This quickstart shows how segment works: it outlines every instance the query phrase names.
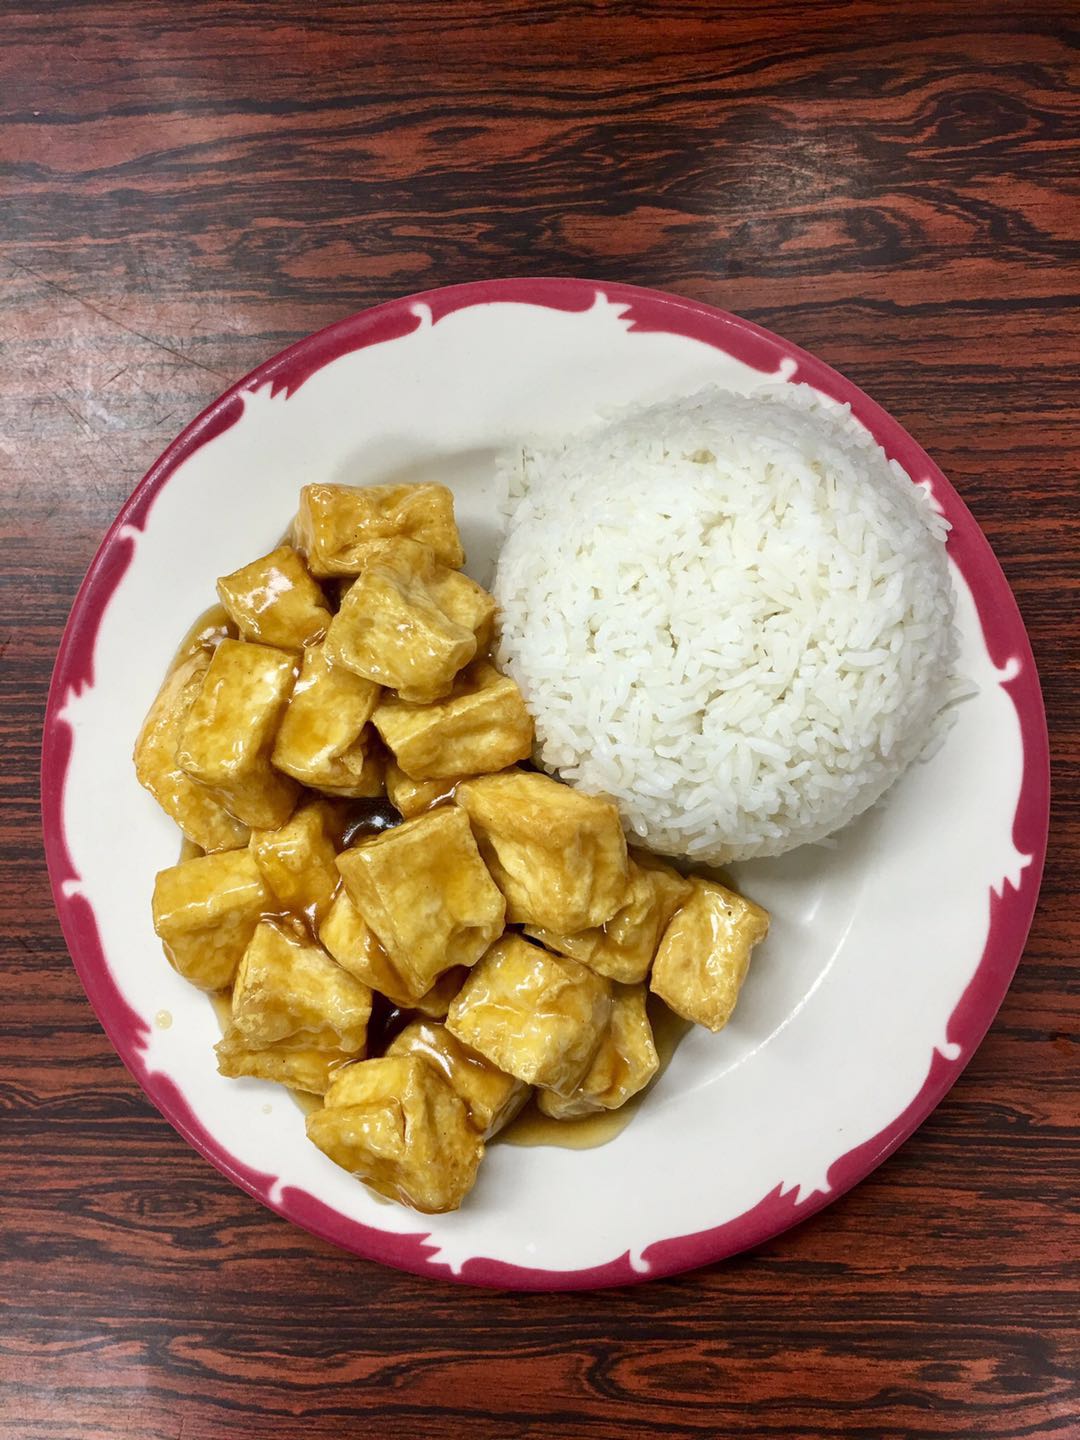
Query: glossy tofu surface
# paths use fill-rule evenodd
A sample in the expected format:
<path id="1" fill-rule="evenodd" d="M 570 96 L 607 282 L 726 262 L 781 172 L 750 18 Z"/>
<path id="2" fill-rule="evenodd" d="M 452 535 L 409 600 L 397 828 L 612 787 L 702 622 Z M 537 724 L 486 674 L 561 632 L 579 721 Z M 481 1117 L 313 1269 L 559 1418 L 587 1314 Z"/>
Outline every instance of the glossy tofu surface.
<path id="1" fill-rule="evenodd" d="M 399 812 L 407 819 L 423 813 L 439 804 L 449 802 L 460 779 L 471 778 L 466 776 L 432 780 L 414 780 L 403 771 L 394 759 L 390 758 L 386 765 L 384 777 L 387 797 Z"/>
<path id="2" fill-rule="evenodd" d="M 405 1054 L 364 1061 L 337 1072 L 326 1093 L 324 1107 L 307 1116 L 307 1136 L 333 1161 L 384 1196 L 428 1214 L 457 1209 L 474 1184 L 485 1146 L 479 1132 L 469 1121 L 465 1104 L 442 1074 L 419 1054 Z"/>
<path id="3" fill-rule="evenodd" d="M 470 973 L 449 1011 L 446 1026 L 457 1039 L 489 1060 L 495 1067 L 529 1085 L 539 1085 L 567 1094 L 574 1090 L 594 1056 L 611 1011 L 610 984 L 574 960 L 556 956 L 509 933 L 491 947 Z"/>
<path id="4" fill-rule="evenodd" d="M 601 926 L 572 934 L 561 934 L 533 926 L 525 926 L 525 932 L 549 948 L 581 961 L 601 975 L 628 985 L 645 980 L 665 929 L 675 911 L 693 893 L 691 884 L 671 868 L 639 855 L 628 860 L 629 878 L 622 904 L 612 917 Z"/>
<path id="5" fill-rule="evenodd" d="M 231 1025 L 215 1048 L 219 1073 L 230 1078 L 248 1077 L 277 1082 L 296 1090 L 319 1095 L 324 1094 L 334 1073 L 356 1057 L 340 1050 L 319 1048 L 294 1037 L 262 1048 L 254 1047 Z"/>
<path id="6" fill-rule="evenodd" d="M 629 878 L 626 845 L 616 806 L 606 798 L 583 795 L 548 777 L 536 773 L 508 772 L 467 781 L 457 787 L 454 800 L 469 816 L 484 859 L 507 902 L 507 921 L 535 926 L 560 934 L 569 934 L 603 924 L 613 916 L 623 902 Z"/>
<path id="7" fill-rule="evenodd" d="M 487 1059 L 461 1042 L 442 1024 L 424 1020 L 411 1022 L 395 1038 L 386 1050 L 387 1055 L 416 1054 L 423 1056 L 441 1072 L 466 1105 L 471 1123 L 487 1139 L 508 1123 L 523 1105 L 529 1094 L 529 1086 L 498 1069 Z"/>
<path id="8" fill-rule="evenodd" d="M 303 487 L 293 533 L 294 542 L 305 555 L 312 574 L 319 577 L 358 575 L 375 542 L 403 538 L 426 544 L 443 564 L 459 569 L 465 558 L 455 520 L 452 491 L 437 484 L 378 485 L 357 487 L 315 484 Z"/>
<path id="9" fill-rule="evenodd" d="M 300 555 L 291 546 L 282 545 L 266 555 L 219 579 L 216 586 L 219 599 L 243 639 L 277 647 L 298 650 L 324 634 L 330 623 L 331 614 L 322 590 L 309 573 Z"/>
<path id="10" fill-rule="evenodd" d="M 445 970 L 474 964 L 503 929 L 505 902 L 482 860 L 466 817 L 456 806 L 441 807 L 349 849 L 337 857 L 337 865 L 352 900 L 413 992 L 422 995 Z"/>
<path id="11" fill-rule="evenodd" d="M 339 881 L 335 860 L 337 851 L 335 840 L 339 823 L 330 804 L 324 801 L 314 801 L 301 805 L 285 825 L 276 830 L 252 831 L 249 847 L 265 883 L 282 910 L 307 916 L 316 928 L 327 913 Z"/>
<path id="12" fill-rule="evenodd" d="M 192 843 L 209 852 L 233 849 L 248 843 L 248 827 L 231 815 L 214 793 L 188 775 L 180 766 L 176 754 L 189 711 L 200 691 L 212 657 L 209 650 L 198 649 L 171 670 L 160 689 L 141 728 L 134 749 L 136 777 Z"/>
<path id="13" fill-rule="evenodd" d="M 242 641 L 224 640 L 216 649 L 199 692 L 184 722 L 177 753 L 178 763 L 190 777 L 208 786 L 234 817 L 253 828 L 277 828 L 289 818 L 299 792 L 296 783 L 273 767 L 269 756 L 295 680 L 295 657 L 287 651 Z"/>
<path id="14" fill-rule="evenodd" d="M 553 1119 L 571 1119 L 606 1109 L 617 1109 L 649 1083 L 659 1069 L 659 1061 L 646 1008 L 647 990 L 643 984 L 623 985 L 617 983 L 612 986 L 612 1006 L 609 1020 L 590 1066 L 574 1091 L 565 1097 L 548 1090 L 538 1092 L 538 1108 Z"/>
<path id="15" fill-rule="evenodd" d="M 319 939 L 340 966 L 401 1008 L 412 1008 L 417 1005 L 422 992 L 413 992 L 408 981 L 396 967 L 343 886 L 337 893 L 319 931 Z"/>
<path id="16" fill-rule="evenodd" d="M 678 1014 L 713 1031 L 721 1030 L 731 1017 L 748 970 L 752 949 L 766 936 L 769 926 L 769 914 L 751 901 L 714 882 L 694 878 L 692 895 L 675 915 L 664 933 L 652 971 L 650 988 Z"/>
<path id="17" fill-rule="evenodd" d="M 390 694 L 384 694 L 372 721 L 394 756 L 396 764 L 410 779 L 421 781 L 495 772 L 531 755 L 535 728 L 517 685 L 484 659 L 462 672 L 449 696 L 427 705 L 414 704 Z"/>
<path id="18" fill-rule="evenodd" d="M 152 905 L 154 927 L 174 968 L 191 983 L 210 992 L 229 986 L 263 914 L 273 903 L 253 857 L 246 848 L 189 859 L 160 872 L 156 877 Z"/>
<path id="19" fill-rule="evenodd" d="M 392 550 L 369 561 L 344 597 L 326 635 L 328 657 L 370 680 L 397 692 L 403 699 L 424 703 L 448 694 L 457 674 L 475 656 L 477 645 L 475 631 L 452 618 L 438 601 L 430 584 Z"/>
<path id="20" fill-rule="evenodd" d="M 273 765 L 296 780 L 315 789 L 349 798 L 373 798 L 383 793 L 381 760 L 376 749 L 374 733 L 367 728 L 382 691 L 378 685 L 329 660 L 324 643 L 310 645 L 304 654 L 299 674 L 278 730 L 272 754 Z"/>
<path id="21" fill-rule="evenodd" d="M 362 1053 L 371 1006 L 371 990 L 333 961 L 323 949 L 271 920 L 259 923 L 240 963 L 232 995 L 232 1022 L 235 1032 L 254 1048 L 265 1047 L 295 1037 L 303 1037 L 318 1049 L 336 1048 L 350 1054 Z"/>

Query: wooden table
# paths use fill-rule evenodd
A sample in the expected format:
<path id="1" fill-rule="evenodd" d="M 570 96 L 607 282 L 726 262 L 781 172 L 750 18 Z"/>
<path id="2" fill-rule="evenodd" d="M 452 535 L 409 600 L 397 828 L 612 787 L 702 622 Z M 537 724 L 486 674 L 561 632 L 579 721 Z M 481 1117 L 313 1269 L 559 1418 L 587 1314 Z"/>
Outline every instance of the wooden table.
<path id="1" fill-rule="evenodd" d="M 559 3 L 145 3 L 7 0 L 0 51 L 0 545 L 0 844 L 2 851 L 0 1434 L 13 1440 L 217 1440 L 224 1436 L 511 1440 L 521 1437 L 1007 1437 L 1079 1434 L 1076 1335 L 1076 1019 L 1078 814 L 1076 341 L 1067 304 L 1076 281 L 1076 111 L 1067 3 Z M 665 287 L 750 316 L 820 354 L 873 394 L 932 451 L 994 543 L 1032 632 L 1054 738 L 1057 798 L 1043 898 L 1022 966 L 990 1036 L 947 1100 L 903 1150 L 846 1198 L 773 1244 L 708 1271 L 621 1292 L 526 1297 L 446 1287 L 355 1260 L 274 1218 L 207 1166 L 152 1109 L 117 1060 L 82 995 L 54 918 L 38 835 L 36 770 L 41 714 L 54 651 L 81 575 L 119 504 L 170 437 L 228 382 L 290 341 L 349 312 L 426 286 L 516 273 L 575 274 Z"/>

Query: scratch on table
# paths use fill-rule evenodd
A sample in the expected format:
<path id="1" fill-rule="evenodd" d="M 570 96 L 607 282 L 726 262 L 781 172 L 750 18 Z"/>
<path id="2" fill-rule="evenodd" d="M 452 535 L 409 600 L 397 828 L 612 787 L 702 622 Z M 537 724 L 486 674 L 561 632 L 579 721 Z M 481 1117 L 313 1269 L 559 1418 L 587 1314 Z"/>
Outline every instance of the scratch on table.
<path id="1" fill-rule="evenodd" d="M 46 286 L 72 300 L 107 322 L 173 356 L 186 364 L 204 371 L 223 381 L 228 378 L 224 373 L 125 323 L 73 291 L 50 279 L 26 264 L 9 258 L 9 263 L 16 269 L 28 275 Z"/>

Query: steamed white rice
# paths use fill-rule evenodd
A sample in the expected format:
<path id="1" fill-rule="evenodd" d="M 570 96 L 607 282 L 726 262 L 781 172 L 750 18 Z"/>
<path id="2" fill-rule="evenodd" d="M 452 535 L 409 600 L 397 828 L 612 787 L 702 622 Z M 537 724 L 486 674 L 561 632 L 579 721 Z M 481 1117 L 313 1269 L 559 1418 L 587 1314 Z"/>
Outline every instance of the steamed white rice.
<path id="1" fill-rule="evenodd" d="M 782 385 L 746 397 L 716 390 L 630 413 L 559 446 L 511 457 L 503 471 L 508 525 L 494 588 L 502 612 L 499 662 L 517 681 L 537 722 L 537 762 L 579 788 L 615 797 L 629 835 L 655 851 L 713 863 L 775 854 L 829 835 L 876 801 L 910 763 L 940 739 L 955 690 L 954 600 L 943 541 L 948 527 L 930 499 L 848 414 L 804 386 Z"/>

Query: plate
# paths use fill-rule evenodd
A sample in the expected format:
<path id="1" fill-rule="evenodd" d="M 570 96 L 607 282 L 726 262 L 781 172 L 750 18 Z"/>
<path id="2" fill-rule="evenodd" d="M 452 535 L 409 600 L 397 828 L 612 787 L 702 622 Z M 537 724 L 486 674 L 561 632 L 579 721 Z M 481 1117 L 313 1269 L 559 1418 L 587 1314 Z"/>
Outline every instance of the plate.
<path id="1" fill-rule="evenodd" d="M 350 317 L 282 352 L 225 393 L 178 437 L 144 478 L 109 530 L 77 597 L 59 652 L 45 719 L 42 790 L 46 849 L 56 903 L 75 966 L 105 1030 L 140 1086 L 186 1139 L 236 1183 L 285 1217 L 358 1254 L 426 1275 L 495 1286 L 553 1289 L 633 1283 L 718 1260 L 776 1235 L 842 1194 L 888 1155 L 930 1113 L 968 1061 L 997 1010 L 1021 954 L 1038 894 L 1048 819 L 1047 737 L 1038 681 L 1026 634 L 1007 584 L 976 522 L 928 455 L 881 408 L 821 361 L 746 321 L 697 303 L 624 285 L 548 279 L 487 282 L 427 292 Z M 694 1030 L 624 1132 L 588 1151 L 491 1145 L 476 1188 L 459 1213 L 427 1218 L 381 1201 L 306 1142 L 302 1112 L 273 1084 L 220 1078 L 210 1049 L 219 1031 L 209 1002 L 169 969 L 152 929 L 149 902 L 155 872 L 177 860 L 179 833 L 133 778 L 131 744 L 177 641 L 214 596 L 214 580 L 276 544 L 305 481 L 439 480 L 453 487 L 471 574 L 489 581 L 499 537 L 493 498 L 494 455 L 524 437 L 571 431 L 609 407 L 678 396 L 713 382 L 745 393 L 778 380 L 806 382 L 851 411 L 947 514 L 964 669 L 977 688 L 936 757 L 909 770 L 884 803 L 844 831 L 836 844 L 737 866 L 736 882 L 773 911 L 772 933 L 756 955 L 735 1019 L 720 1035 Z"/>

